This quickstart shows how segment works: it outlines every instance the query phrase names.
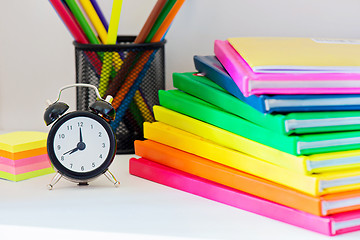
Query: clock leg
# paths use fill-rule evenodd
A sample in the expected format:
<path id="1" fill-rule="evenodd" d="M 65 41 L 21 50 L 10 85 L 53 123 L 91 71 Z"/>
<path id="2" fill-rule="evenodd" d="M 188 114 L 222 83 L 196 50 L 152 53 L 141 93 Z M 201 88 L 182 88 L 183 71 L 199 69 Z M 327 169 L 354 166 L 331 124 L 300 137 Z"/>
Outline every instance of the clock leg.
<path id="1" fill-rule="evenodd" d="M 120 185 L 120 182 L 118 182 L 112 173 L 108 170 L 103 174 L 116 186 L 116 187 Z"/>
<path id="2" fill-rule="evenodd" d="M 61 179 L 62 176 L 58 171 L 55 176 L 53 178 L 51 182 L 48 186 L 48 189 L 51 190 L 52 190 L 54 185 Z"/>

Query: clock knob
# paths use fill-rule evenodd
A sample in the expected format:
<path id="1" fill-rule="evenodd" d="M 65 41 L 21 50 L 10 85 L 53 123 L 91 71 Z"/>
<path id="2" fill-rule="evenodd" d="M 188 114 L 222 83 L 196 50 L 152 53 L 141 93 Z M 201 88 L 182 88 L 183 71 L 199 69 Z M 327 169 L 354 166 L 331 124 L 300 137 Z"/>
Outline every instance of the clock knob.
<path id="1" fill-rule="evenodd" d="M 66 103 L 60 102 L 56 102 L 52 104 L 48 106 L 48 107 L 45 111 L 44 115 L 44 119 L 46 126 L 50 125 L 52 123 L 56 120 L 63 114 L 67 111 L 69 107 Z"/>
<path id="2" fill-rule="evenodd" d="M 111 95 L 107 95 L 105 101 L 111 104 L 113 100 L 113 97 Z"/>
<path id="3" fill-rule="evenodd" d="M 91 110 L 97 114 L 103 115 L 102 116 L 107 119 L 111 121 L 115 119 L 116 112 L 112 105 L 110 103 L 103 100 L 99 100 L 95 102 L 90 106 L 90 108 Z"/>

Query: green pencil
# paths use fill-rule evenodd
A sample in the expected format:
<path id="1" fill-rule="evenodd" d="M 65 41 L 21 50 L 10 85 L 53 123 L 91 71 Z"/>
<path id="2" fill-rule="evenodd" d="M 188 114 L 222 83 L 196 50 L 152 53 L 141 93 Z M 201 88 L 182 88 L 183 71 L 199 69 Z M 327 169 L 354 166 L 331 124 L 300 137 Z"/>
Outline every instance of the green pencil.
<path id="1" fill-rule="evenodd" d="M 150 31 L 145 40 L 147 43 L 151 41 L 154 36 L 165 19 L 167 15 L 168 15 L 172 8 L 175 4 L 177 0 L 169 0 L 165 5 L 162 10 L 155 22 L 153 26 Z"/>
<path id="2" fill-rule="evenodd" d="M 99 40 L 94 33 L 91 28 L 83 14 L 76 2 L 75 0 L 65 0 L 71 11 L 83 30 L 88 39 L 91 44 L 100 44 L 100 42 Z"/>

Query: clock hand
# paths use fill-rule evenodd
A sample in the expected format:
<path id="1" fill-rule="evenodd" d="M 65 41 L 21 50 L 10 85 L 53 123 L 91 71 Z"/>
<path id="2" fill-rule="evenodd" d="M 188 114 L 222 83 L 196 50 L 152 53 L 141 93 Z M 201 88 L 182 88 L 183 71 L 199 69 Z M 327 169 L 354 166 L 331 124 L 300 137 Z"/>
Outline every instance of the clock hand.
<path id="1" fill-rule="evenodd" d="M 77 145 L 77 147 L 64 153 L 63 155 L 69 154 L 69 155 L 79 150 L 81 151 L 85 149 L 86 148 L 86 144 L 83 141 L 82 132 L 81 128 L 79 128 L 80 134 L 80 141 Z"/>
<path id="2" fill-rule="evenodd" d="M 69 155 L 79 150 L 78 146 L 77 148 L 74 148 L 69 154 Z"/>
<path id="3" fill-rule="evenodd" d="M 81 128 L 79 128 L 80 130 L 80 142 L 83 142 L 82 133 Z"/>
<path id="4" fill-rule="evenodd" d="M 79 142 L 77 145 L 77 147 L 64 153 L 63 155 L 69 154 L 69 155 L 79 150 L 81 151 L 85 149 L 86 148 L 86 144 L 83 142 Z"/>
<path id="5" fill-rule="evenodd" d="M 63 155 L 69 154 L 69 155 L 77 151 L 78 150 L 80 149 L 77 147 L 64 153 Z"/>

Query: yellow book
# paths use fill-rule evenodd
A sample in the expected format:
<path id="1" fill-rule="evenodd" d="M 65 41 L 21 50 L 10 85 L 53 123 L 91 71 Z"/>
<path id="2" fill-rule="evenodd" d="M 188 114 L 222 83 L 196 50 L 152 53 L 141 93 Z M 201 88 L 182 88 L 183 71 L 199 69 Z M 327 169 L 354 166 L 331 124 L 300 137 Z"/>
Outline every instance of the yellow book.
<path id="1" fill-rule="evenodd" d="M 48 134 L 43 132 L 31 131 L 16 131 L 18 132 L 13 132 L 5 134 L 0 135 L 0 150 L 6 151 L 11 153 L 25 151 L 40 148 L 46 147 L 47 137 Z"/>
<path id="2" fill-rule="evenodd" d="M 158 122 L 150 123 L 144 122 L 144 137 L 151 140 L 179 149 L 184 151 L 234 168 L 247 173 L 266 179 L 314 196 L 319 196 L 331 193 L 340 192 L 351 190 L 360 189 L 360 169 L 349 171 L 342 171 L 311 175 L 304 175 L 278 166 L 242 153 L 219 145 L 206 139 L 162 123 Z"/>
<path id="3" fill-rule="evenodd" d="M 154 106 L 154 114 L 156 120 L 167 124 L 185 131 L 205 138 L 225 147 L 236 150 L 274 164 L 302 174 L 310 174 L 358 168 L 360 167 L 360 150 L 356 150 L 315 154 L 307 156 L 303 155 L 299 156 L 292 155 L 259 143 L 204 122 L 160 106 Z"/>
<path id="4" fill-rule="evenodd" d="M 360 55 L 360 40 L 356 39 L 326 39 L 304 38 L 265 37 L 241 37 L 239 38 L 230 38 L 227 40 L 249 65 L 254 72 L 292 72 L 296 71 L 317 72 L 360 72 L 360 60 L 358 56 Z"/>

